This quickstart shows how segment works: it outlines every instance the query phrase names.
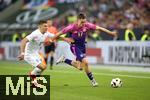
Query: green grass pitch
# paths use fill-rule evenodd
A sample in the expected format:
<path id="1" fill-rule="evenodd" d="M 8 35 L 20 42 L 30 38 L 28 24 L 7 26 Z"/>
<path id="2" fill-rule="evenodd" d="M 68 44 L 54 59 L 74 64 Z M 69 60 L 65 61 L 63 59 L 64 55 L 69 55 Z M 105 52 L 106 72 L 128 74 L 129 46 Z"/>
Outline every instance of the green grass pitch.
<path id="1" fill-rule="evenodd" d="M 61 66 L 54 66 L 54 70 L 49 70 L 49 68 L 47 68 L 45 72 L 43 74 L 52 76 L 51 77 L 50 81 L 51 85 L 51 91 L 50 95 L 51 95 L 50 100 L 150 100 L 150 73 L 146 72 L 147 73 L 139 72 L 132 72 L 118 71 L 114 71 L 106 69 L 92 68 L 92 65 L 91 67 L 93 72 L 96 79 L 100 85 L 99 87 L 92 87 L 87 77 L 84 72 L 76 70 L 70 66 L 65 67 Z M 0 61 L 0 74 L 3 75 L 26 75 L 32 68 L 29 64 L 22 62 Z M 110 86 L 110 82 L 112 78 L 116 78 L 117 77 L 121 78 L 123 82 L 123 86 L 120 88 L 111 88 Z"/>

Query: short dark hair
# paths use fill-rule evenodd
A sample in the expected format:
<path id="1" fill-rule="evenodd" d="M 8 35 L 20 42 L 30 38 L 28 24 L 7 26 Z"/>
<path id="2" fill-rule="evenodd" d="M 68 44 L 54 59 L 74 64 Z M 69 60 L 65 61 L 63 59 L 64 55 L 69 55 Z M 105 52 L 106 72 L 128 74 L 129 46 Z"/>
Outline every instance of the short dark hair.
<path id="1" fill-rule="evenodd" d="M 87 16 L 83 13 L 79 13 L 78 15 L 78 19 L 85 19 L 86 17 Z"/>
<path id="2" fill-rule="evenodd" d="M 45 20 L 40 20 L 38 23 L 38 25 L 42 25 L 43 24 L 48 22 Z"/>

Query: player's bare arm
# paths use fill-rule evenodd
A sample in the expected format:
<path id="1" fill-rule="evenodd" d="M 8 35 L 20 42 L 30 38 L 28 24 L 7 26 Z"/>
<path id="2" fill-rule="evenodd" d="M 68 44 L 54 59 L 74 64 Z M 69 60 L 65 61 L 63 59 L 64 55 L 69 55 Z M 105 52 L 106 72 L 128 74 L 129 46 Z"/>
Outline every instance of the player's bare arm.
<path id="1" fill-rule="evenodd" d="M 59 37 L 64 33 L 60 31 L 61 32 L 59 32 L 54 36 L 52 40 L 53 40 L 53 41 L 58 39 L 61 40 L 65 41 L 69 43 L 73 43 L 75 41 L 71 38 L 69 38 Z"/>
<path id="2" fill-rule="evenodd" d="M 53 41 L 59 38 L 59 36 L 63 34 L 61 31 L 59 32 L 53 37 L 52 41 Z"/>
<path id="3" fill-rule="evenodd" d="M 20 55 L 18 57 L 19 60 L 23 60 L 24 58 L 24 54 L 26 43 L 30 41 L 26 38 L 24 38 L 21 42 L 20 51 Z"/>
<path id="4" fill-rule="evenodd" d="M 44 45 L 47 46 L 54 42 L 54 40 L 53 42 L 51 37 L 47 37 L 44 41 Z"/>
<path id="5" fill-rule="evenodd" d="M 108 29 L 98 26 L 96 26 L 96 29 L 107 33 L 114 36 L 117 36 L 117 33 L 112 31 L 109 31 Z"/>
<path id="6" fill-rule="evenodd" d="M 74 39 L 70 38 L 59 37 L 59 40 L 61 40 L 65 41 L 69 43 L 73 43 L 74 41 Z"/>

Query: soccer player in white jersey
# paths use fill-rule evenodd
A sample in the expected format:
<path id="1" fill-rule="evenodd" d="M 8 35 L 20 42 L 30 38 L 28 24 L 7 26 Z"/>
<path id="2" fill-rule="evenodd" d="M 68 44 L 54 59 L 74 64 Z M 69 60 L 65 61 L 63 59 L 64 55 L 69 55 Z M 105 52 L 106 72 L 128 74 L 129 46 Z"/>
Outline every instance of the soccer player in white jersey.
<path id="1" fill-rule="evenodd" d="M 63 56 L 68 59 L 75 60 L 76 60 L 76 58 L 72 52 L 71 52 L 70 48 L 70 44 L 71 42 L 70 41 L 72 40 L 68 41 L 70 40 L 66 40 L 70 38 L 61 37 L 60 40 L 57 41 L 56 53 L 55 58 L 57 59 L 56 62 L 57 65 L 57 60 L 61 58 L 61 56 Z M 74 67 L 76 67 L 75 65 Z"/>
<path id="2" fill-rule="evenodd" d="M 34 67 L 34 68 L 30 73 L 30 77 L 32 78 L 32 82 L 34 86 L 38 86 L 38 84 L 36 80 L 36 76 L 41 75 L 41 74 L 46 68 L 46 64 L 43 57 L 41 56 L 40 56 L 39 52 L 40 48 L 43 44 L 47 44 L 47 45 L 51 43 L 51 39 L 54 35 L 47 32 L 47 22 L 43 20 L 41 20 L 38 24 L 38 29 L 37 29 L 27 36 L 21 41 L 21 47 L 20 45 L 21 52 L 19 56 L 18 57 L 19 60 L 24 60 L 28 63 Z"/>

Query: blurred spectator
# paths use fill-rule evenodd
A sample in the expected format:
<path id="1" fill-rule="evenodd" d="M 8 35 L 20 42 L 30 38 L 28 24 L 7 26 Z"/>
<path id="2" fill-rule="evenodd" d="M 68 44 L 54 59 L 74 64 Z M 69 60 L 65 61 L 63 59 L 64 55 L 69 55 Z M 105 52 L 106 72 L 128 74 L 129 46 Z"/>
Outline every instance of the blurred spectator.
<path id="1" fill-rule="evenodd" d="M 150 30 L 146 29 L 145 28 L 144 33 L 141 38 L 141 41 L 150 41 Z"/>
<path id="2" fill-rule="evenodd" d="M 47 20 L 48 28 L 48 30 L 47 31 L 51 33 L 56 34 L 57 32 L 57 28 L 53 26 L 53 24 L 52 20 Z"/>
<path id="3" fill-rule="evenodd" d="M 112 0 L 113 4 L 118 8 L 120 8 L 118 9 L 122 8 L 125 3 L 125 0 Z"/>
<path id="4" fill-rule="evenodd" d="M 137 28 L 142 26 L 146 26 L 150 24 L 150 20 L 148 16 L 150 16 L 149 10 L 150 8 L 150 0 L 81 0 L 81 2 L 75 4 L 70 6 L 69 10 L 68 8 L 68 12 L 69 12 L 71 8 L 73 12 L 82 12 L 86 13 L 88 17 L 91 22 L 96 21 L 97 24 L 101 26 L 113 29 L 125 29 L 127 24 L 130 22 L 134 25 L 134 28 Z M 55 18 L 54 23 L 55 21 L 55 25 L 59 28 L 61 28 L 66 25 L 75 21 L 76 19 L 76 13 L 71 14 L 69 13 L 66 14 L 58 18 Z M 41 6 L 47 4 L 49 3 L 47 2 L 51 2 L 55 3 L 56 6 L 57 4 L 58 0 L 25 0 L 26 3 L 32 7 Z"/>
<path id="5" fill-rule="evenodd" d="M 78 0 L 81 2 L 69 4 L 66 3 L 62 5 L 67 8 L 67 11 L 63 13 L 64 14 L 58 14 L 58 16 L 54 17 L 53 21 L 53 25 L 57 27 L 58 29 L 62 29 L 65 26 L 70 23 L 72 23 L 76 20 L 76 16 L 78 12 L 84 12 L 88 16 L 88 20 L 93 23 L 93 22 L 98 25 L 104 27 L 108 28 L 112 30 L 116 30 L 125 29 L 128 34 L 127 35 L 129 40 L 136 40 L 136 37 L 133 36 L 131 31 L 130 29 L 130 33 L 128 29 L 127 30 L 127 25 L 130 24 L 129 27 L 132 23 L 132 28 L 139 28 L 147 26 L 150 26 L 150 17 L 149 19 L 150 13 L 150 0 Z M 52 7 L 54 3 L 55 7 L 60 7 L 57 2 L 59 1 L 55 0 L 24 0 L 25 4 L 28 4 L 29 8 L 43 6 L 49 7 L 49 3 L 53 2 L 52 3 Z M 11 1 L 11 3 L 18 0 L 5 0 L 0 0 L 0 10 L 5 8 L 5 6 L 9 4 L 10 1 Z M 137 35 L 137 39 L 140 39 L 140 35 Z M 64 11 L 60 9 L 60 11 L 61 13 Z M 123 37 L 120 39 L 124 39 Z M 6 1 L 8 2 L 6 3 L 5 1 Z"/>
<path id="6" fill-rule="evenodd" d="M 77 20 L 77 16 L 71 13 L 68 17 L 67 15 L 67 19 L 68 23 L 72 23 L 76 21 Z"/>
<path id="7" fill-rule="evenodd" d="M 100 35 L 100 31 L 96 30 L 93 32 L 95 33 L 89 34 L 90 39 L 91 39 L 95 41 L 102 40 L 102 37 Z"/>
<path id="8" fill-rule="evenodd" d="M 133 30 L 133 25 L 134 24 L 130 23 L 127 25 L 127 29 L 125 31 L 125 41 L 129 41 L 136 40 L 135 34 Z"/>
<path id="9" fill-rule="evenodd" d="M 50 45 L 46 46 L 45 47 L 45 55 L 46 53 L 45 58 L 46 64 L 48 62 L 49 54 L 50 56 L 50 68 L 51 70 L 54 62 L 54 57 L 55 47 L 55 43 L 51 43 Z M 57 28 L 53 26 L 53 22 L 51 20 L 47 20 L 47 23 L 48 27 L 47 31 L 53 34 L 56 34 L 57 32 Z"/>
<path id="10" fill-rule="evenodd" d="M 6 2 L 5 4 L 4 0 L 0 0 L 0 11 L 2 11 L 6 6 Z"/>
<path id="11" fill-rule="evenodd" d="M 7 6 L 11 4 L 12 2 L 12 0 L 4 0 L 4 2 L 5 2 Z"/>
<path id="12" fill-rule="evenodd" d="M 21 35 L 21 40 L 27 36 L 27 32 L 23 32 Z"/>
<path id="13" fill-rule="evenodd" d="M 12 37 L 12 42 L 14 43 L 18 41 L 20 41 L 20 37 L 18 33 L 14 33 Z"/>
<path id="14" fill-rule="evenodd" d="M 99 10 L 102 12 L 108 12 L 109 11 L 109 7 L 108 2 L 109 4 L 108 0 L 101 0 L 99 4 Z"/>
<path id="15" fill-rule="evenodd" d="M 11 0 L 8 0 L 8 3 L 7 0 L 0 0 L 0 11 L 1 11 L 7 7 L 11 2 Z M 10 1 L 10 2 L 9 3 L 9 1 Z"/>
<path id="16" fill-rule="evenodd" d="M 23 8 L 24 9 L 34 9 L 32 8 L 36 9 L 41 8 L 43 7 L 43 8 L 48 6 L 49 0 L 29 0 L 31 1 L 26 1 L 25 0 L 26 4 Z"/>

